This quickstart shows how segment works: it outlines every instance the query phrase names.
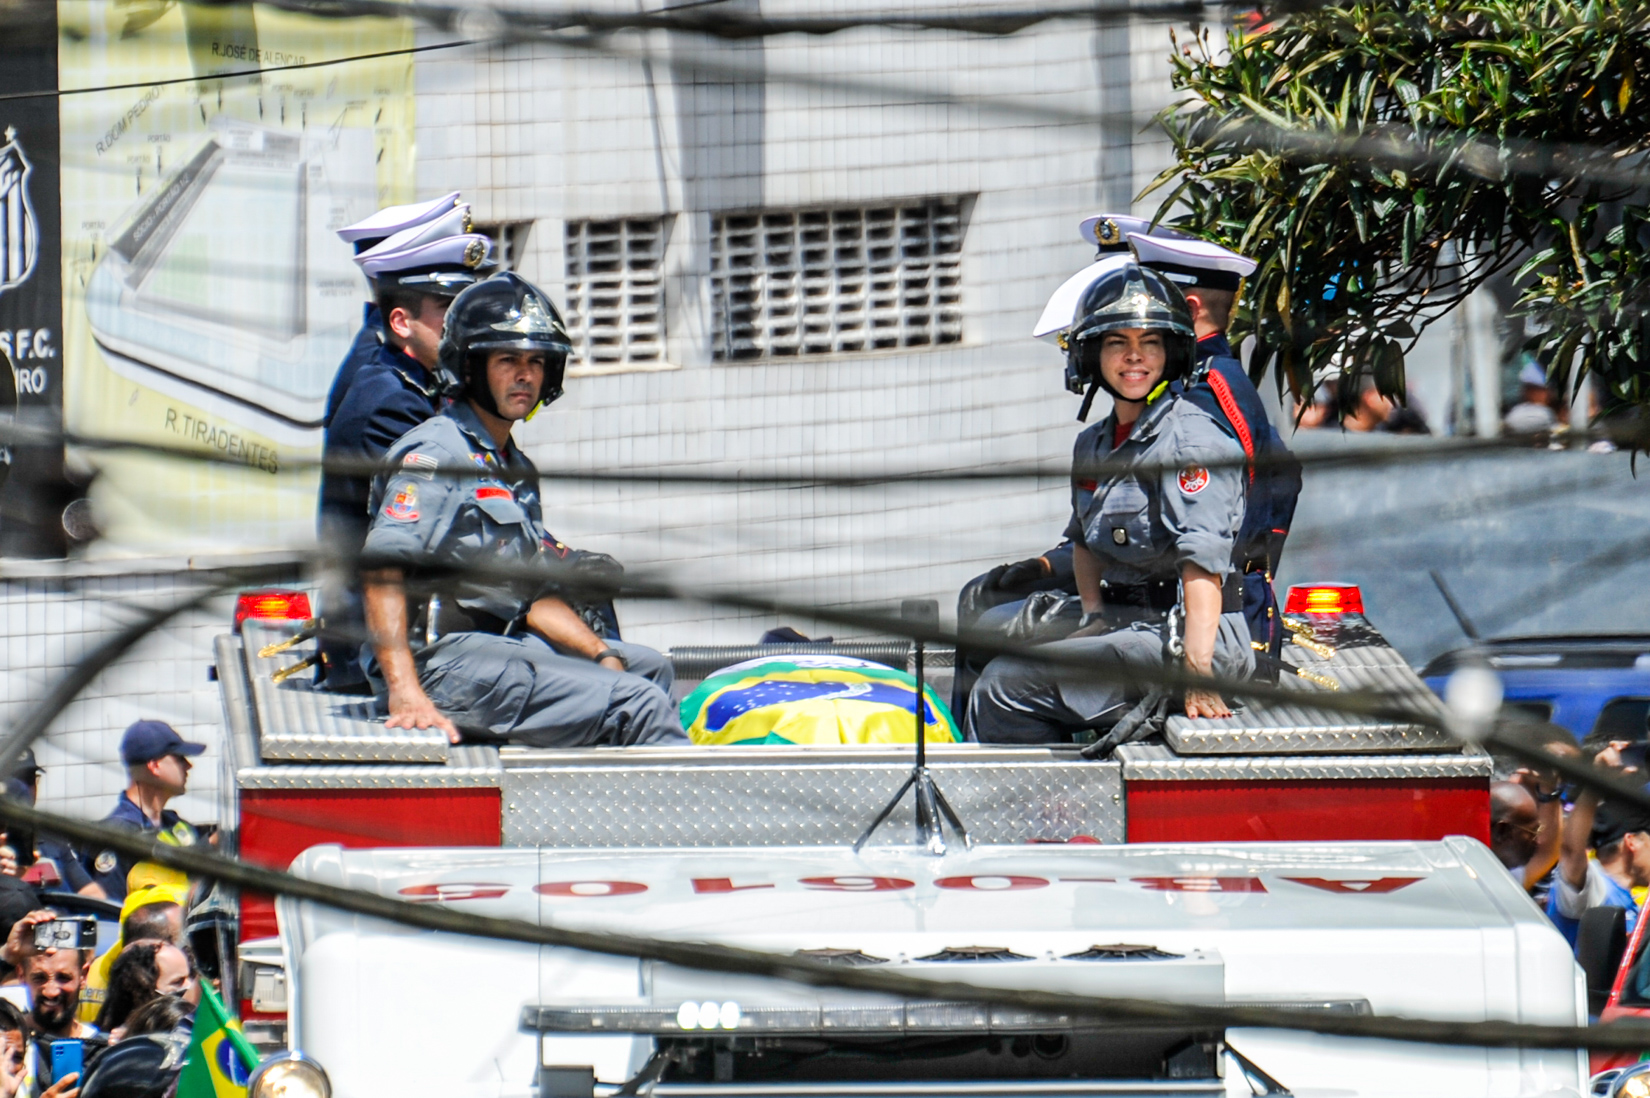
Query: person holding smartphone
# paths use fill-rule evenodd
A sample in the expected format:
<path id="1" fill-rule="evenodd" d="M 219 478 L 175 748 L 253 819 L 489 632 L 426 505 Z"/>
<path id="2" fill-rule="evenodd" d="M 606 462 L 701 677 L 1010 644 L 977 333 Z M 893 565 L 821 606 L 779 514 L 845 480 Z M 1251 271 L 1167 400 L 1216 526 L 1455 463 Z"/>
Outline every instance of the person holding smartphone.
<path id="1" fill-rule="evenodd" d="M 90 941 L 78 923 L 49 910 L 37 910 L 23 917 L 14 926 L 0 954 L 20 970 L 30 998 L 29 1016 L 34 1033 L 27 1052 L 19 1098 L 70 1098 L 79 1092 L 74 1084 L 105 1043 L 96 1027 L 76 1020 L 80 994 L 94 951 L 95 925 L 90 928 Z M 37 945 L 43 939 L 74 943 L 64 948 Z M 76 1051 L 80 1064 L 72 1064 Z M 63 1046 L 54 1054 L 54 1045 Z M 67 1042 L 80 1042 L 78 1048 Z"/>

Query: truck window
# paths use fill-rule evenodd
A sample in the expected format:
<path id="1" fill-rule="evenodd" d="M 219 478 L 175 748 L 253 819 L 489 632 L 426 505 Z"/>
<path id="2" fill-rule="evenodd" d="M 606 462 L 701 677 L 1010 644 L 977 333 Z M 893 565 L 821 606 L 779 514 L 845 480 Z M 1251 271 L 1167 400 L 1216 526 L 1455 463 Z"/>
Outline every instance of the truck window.
<path id="1" fill-rule="evenodd" d="M 1650 698 L 1619 697 L 1611 700 L 1602 709 L 1589 739 L 1599 742 L 1618 740 L 1637 742 L 1647 739 L 1647 721 L 1650 717 Z"/>

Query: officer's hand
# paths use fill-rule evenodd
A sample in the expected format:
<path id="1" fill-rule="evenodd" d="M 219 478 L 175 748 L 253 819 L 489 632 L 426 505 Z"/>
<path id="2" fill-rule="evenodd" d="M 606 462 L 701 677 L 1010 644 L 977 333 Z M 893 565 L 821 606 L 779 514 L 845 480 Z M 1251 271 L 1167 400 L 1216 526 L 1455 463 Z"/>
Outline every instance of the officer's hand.
<path id="1" fill-rule="evenodd" d="M 1222 718 L 1232 716 L 1232 712 L 1219 692 L 1201 689 L 1188 689 L 1185 694 L 1184 705 L 1186 715 L 1190 718 Z"/>
<path id="2" fill-rule="evenodd" d="M 434 704 L 421 690 L 402 695 L 392 691 L 389 700 L 390 717 L 385 722 L 386 728 L 424 729 L 433 727 L 441 729 L 452 744 L 460 743 L 460 736 L 456 726 L 437 709 Z"/>
<path id="3" fill-rule="evenodd" d="M 1050 564 L 1045 557 L 1035 557 L 1003 566 L 995 581 L 995 586 L 1001 590 L 1016 593 L 1028 593 L 1032 587 L 1048 577 L 1053 572 Z"/>
<path id="4" fill-rule="evenodd" d="M 9 845 L 0 846 L 0 874 L 7 876 L 16 877 L 20 875 L 15 850 Z"/>

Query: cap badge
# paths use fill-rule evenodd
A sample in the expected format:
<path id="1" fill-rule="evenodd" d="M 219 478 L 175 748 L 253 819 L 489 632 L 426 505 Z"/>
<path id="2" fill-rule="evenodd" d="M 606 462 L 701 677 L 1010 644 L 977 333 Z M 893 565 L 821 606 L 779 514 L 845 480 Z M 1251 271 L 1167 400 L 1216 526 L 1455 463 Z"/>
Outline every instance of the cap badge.
<path id="1" fill-rule="evenodd" d="M 560 327 L 545 309 L 541 300 L 535 295 L 529 295 L 509 320 L 492 323 L 491 328 L 497 331 L 526 335 L 544 335 L 555 334 Z"/>
<path id="2" fill-rule="evenodd" d="M 465 266 L 472 269 L 478 267 L 486 257 L 488 247 L 478 240 L 472 240 L 466 244 L 462 260 Z"/>
<path id="3" fill-rule="evenodd" d="M 1120 229 L 1114 220 L 1107 218 L 1098 223 L 1096 227 L 1096 238 L 1099 244 L 1106 246 L 1114 245 L 1121 242 L 1122 237 Z"/>

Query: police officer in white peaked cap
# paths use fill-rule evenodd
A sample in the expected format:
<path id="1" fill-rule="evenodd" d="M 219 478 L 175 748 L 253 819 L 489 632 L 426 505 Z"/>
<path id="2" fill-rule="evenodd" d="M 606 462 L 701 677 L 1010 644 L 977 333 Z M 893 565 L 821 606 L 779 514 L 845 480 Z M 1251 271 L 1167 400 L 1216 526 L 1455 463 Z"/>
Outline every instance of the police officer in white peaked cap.
<path id="1" fill-rule="evenodd" d="M 1077 635 L 1049 646 L 1115 671 L 1150 671 L 1181 660 L 1193 673 L 1247 676 L 1255 662 L 1242 609 L 1242 586 L 1233 579 L 1234 548 L 1245 515 L 1244 451 L 1206 409 L 1181 395 L 1194 370 L 1193 326 L 1185 298 L 1168 278 L 1129 259 L 1106 265 L 1083 290 L 1065 337 L 1068 386 L 1089 396 L 1099 387 L 1113 396 L 1113 412 L 1078 436 L 1074 451 L 1070 537 L 1083 616 Z M 1004 657 L 989 663 L 970 697 L 968 722 L 972 735 L 984 743 L 1059 743 L 1079 728 L 1105 733 L 1148 693 L 1149 682 L 1099 681 L 1074 672 Z M 1230 710 L 1218 692 L 1199 688 L 1184 691 L 1185 712 L 1192 717 L 1229 717 Z"/>
<path id="2" fill-rule="evenodd" d="M 337 234 L 357 255 L 374 247 L 395 233 L 439 218 L 461 205 L 460 192 L 455 191 L 426 202 L 388 207 L 363 220 L 337 230 Z M 383 336 L 383 319 L 373 292 L 373 297 L 363 306 L 363 325 L 341 363 L 329 391 L 323 425 L 329 424 L 361 364 L 372 357 Z"/>
<path id="3" fill-rule="evenodd" d="M 358 360 L 346 360 L 338 381 L 346 383 L 326 426 L 323 454 L 326 461 L 360 465 L 375 463 L 395 440 L 439 411 L 443 385 L 438 375 L 438 352 L 446 310 L 457 293 L 484 278 L 492 243 L 486 236 L 470 231 L 470 210 L 453 193 L 429 203 L 389 208 L 339 232 L 339 237 L 356 248 L 355 260 L 373 288 L 380 325 Z M 358 551 L 367 533 L 370 477 L 356 471 L 323 470 L 318 525 L 323 544 L 346 555 Z M 356 657 L 361 624 L 356 590 L 327 591 L 323 616 L 327 626 L 322 642 L 322 681 L 331 690 L 365 690 Z"/>

